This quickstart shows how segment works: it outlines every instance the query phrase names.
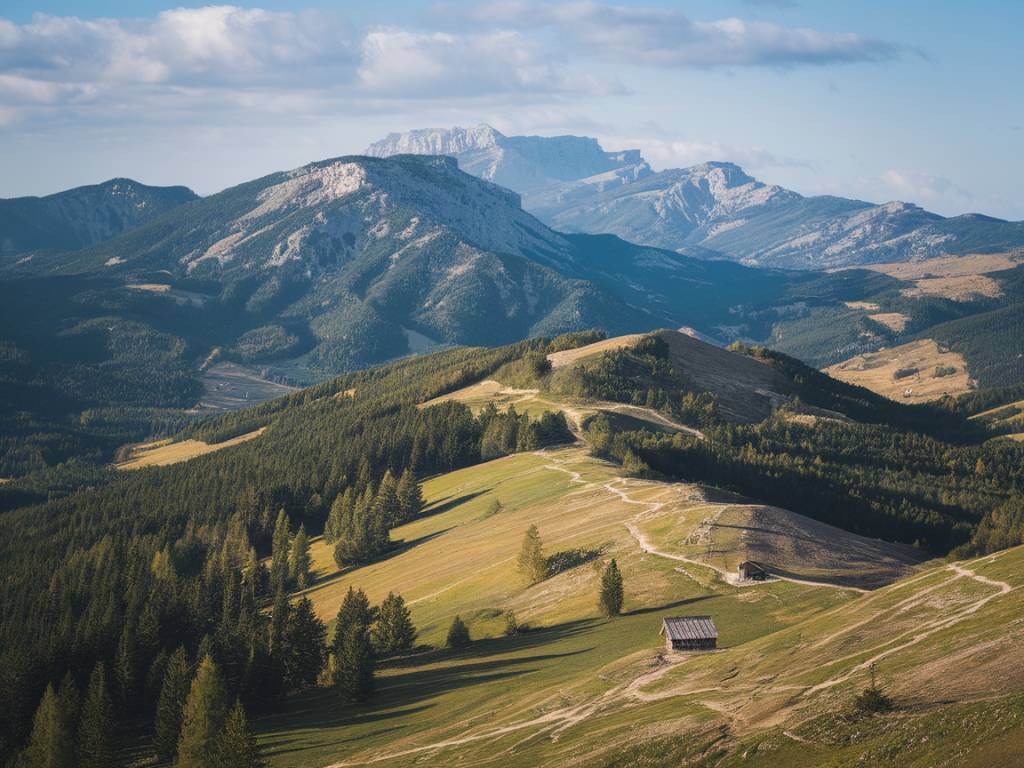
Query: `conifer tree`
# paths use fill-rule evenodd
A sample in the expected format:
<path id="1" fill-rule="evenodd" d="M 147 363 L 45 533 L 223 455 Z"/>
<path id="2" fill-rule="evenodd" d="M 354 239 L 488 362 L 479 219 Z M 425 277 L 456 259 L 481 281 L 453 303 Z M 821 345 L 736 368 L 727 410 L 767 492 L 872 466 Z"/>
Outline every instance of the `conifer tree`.
<path id="1" fill-rule="evenodd" d="M 218 741 L 225 724 L 227 713 L 227 698 L 219 669 L 210 657 L 206 655 L 200 663 L 187 698 L 183 715 L 176 768 L 209 768 L 216 758 Z"/>
<path id="2" fill-rule="evenodd" d="M 93 670 L 82 709 L 78 735 L 78 768 L 109 768 L 113 760 L 113 740 L 114 718 L 112 702 L 110 697 L 103 663 L 99 662 Z"/>
<path id="3" fill-rule="evenodd" d="M 309 551 L 309 545 L 304 526 L 300 524 L 298 531 L 292 540 L 289 560 L 290 578 L 292 583 L 300 590 L 304 589 L 309 585 L 311 561 Z"/>
<path id="4" fill-rule="evenodd" d="M 123 626 L 114 660 L 114 674 L 118 703 L 123 710 L 129 710 L 135 705 L 139 679 L 138 659 L 136 649 L 136 621 L 129 615 Z"/>
<path id="5" fill-rule="evenodd" d="M 603 614 L 610 617 L 620 615 L 622 607 L 624 594 L 622 577 L 614 557 L 602 575 L 599 599 L 599 606 Z"/>
<path id="6" fill-rule="evenodd" d="M 65 674 L 57 691 L 57 697 L 60 710 L 69 730 L 69 735 L 73 744 L 77 742 L 77 728 L 81 712 L 82 699 L 73 676 L 70 671 Z"/>
<path id="7" fill-rule="evenodd" d="M 387 530 L 401 524 L 402 517 L 396 482 L 390 470 L 386 470 L 375 495 L 374 504 L 374 512 Z"/>
<path id="8" fill-rule="evenodd" d="M 398 500 L 401 513 L 401 522 L 408 522 L 418 517 L 422 512 L 424 505 L 422 490 L 413 472 L 407 468 L 400 477 L 397 489 Z"/>
<path id="9" fill-rule="evenodd" d="M 275 655 L 280 655 L 283 651 L 283 647 L 291 606 L 284 588 L 279 588 L 275 595 L 270 623 L 270 646 Z"/>
<path id="10" fill-rule="evenodd" d="M 284 667 L 287 684 L 290 690 L 301 690 L 315 685 L 326 660 L 326 626 L 316 615 L 312 602 L 304 596 L 291 610 L 288 618 L 284 641 L 285 653 Z"/>
<path id="11" fill-rule="evenodd" d="M 351 487 L 347 487 L 344 492 L 338 495 L 331 506 L 325 526 L 324 533 L 324 538 L 327 543 L 334 544 L 347 532 L 351 525 L 353 501 L 353 495 Z"/>
<path id="12" fill-rule="evenodd" d="M 218 738 L 215 759 L 210 768 L 261 768 L 264 764 L 260 757 L 254 734 L 249 724 L 245 709 L 237 698 L 235 703 L 228 715 L 222 732 Z"/>
<path id="13" fill-rule="evenodd" d="M 374 694 L 374 654 L 367 625 L 356 621 L 343 629 L 340 640 L 336 637 L 335 669 L 333 677 L 335 688 L 342 700 L 359 702 L 368 700 Z"/>
<path id="14" fill-rule="evenodd" d="M 393 593 L 389 593 L 388 597 L 381 603 L 372 633 L 372 637 L 375 648 L 381 656 L 397 654 L 411 649 L 416 636 L 416 630 L 411 619 L 411 614 L 402 597 Z"/>
<path id="15" fill-rule="evenodd" d="M 180 646 L 168 659 L 155 715 L 155 746 L 158 756 L 163 760 L 168 761 L 174 756 L 180 735 L 184 706 L 190 689 L 192 674 L 191 666 L 184 648 Z"/>
<path id="16" fill-rule="evenodd" d="M 536 525 L 531 525 L 524 537 L 518 560 L 519 573 L 526 584 L 531 585 L 540 581 L 547 577 L 548 568 L 547 561 L 544 555 L 540 535 Z"/>
<path id="17" fill-rule="evenodd" d="M 370 605 L 368 599 L 363 590 L 349 587 L 336 618 L 333 652 L 337 655 L 340 649 L 339 645 L 343 638 L 346 631 L 352 626 L 359 625 L 368 630 L 376 617 L 376 612 Z"/>
<path id="18" fill-rule="evenodd" d="M 453 620 L 450 626 L 447 634 L 446 643 L 447 647 L 454 649 L 461 648 L 469 644 L 471 639 L 469 629 L 459 615 L 456 615 Z"/>
<path id="19" fill-rule="evenodd" d="M 277 518 L 272 539 L 270 578 L 270 588 L 273 593 L 287 586 L 287 580 L 289 568 L 289 548 L 290 540 L 288 519 L 283 508 L 281 509 Z"/>
<path id="20" fill-rule="evenodd" d="M 71 725 L 51 683 L 46 689 L 34 716 L 32 729 L 28 745 L 23 754 L 23 759 L 26 765 L 32 768 L 74 768 L 75 763 L 74 744 L 71 729 Z"/>

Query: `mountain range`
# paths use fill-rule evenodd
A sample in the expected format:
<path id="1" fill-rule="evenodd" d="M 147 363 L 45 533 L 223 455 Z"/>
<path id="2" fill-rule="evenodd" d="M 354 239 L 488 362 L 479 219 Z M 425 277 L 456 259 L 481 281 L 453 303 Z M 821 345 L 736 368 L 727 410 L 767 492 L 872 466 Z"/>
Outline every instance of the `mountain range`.
<path id="1" fill-rule="evenodd" d="M 471 129 L 453 128 L 394 134 L 366 150 L 375 156 L 405 152 L 453 155 L 467 172 L 498 182 L 524 194 L 524 206 L 554 228 L 566 232 L 611 233 L 633 242 L 710 258 L 729 259 L 750 265 L 800 269 L 831 269 L 872 263 L 920 260 L 948 254 L 1003 251 L 1024 246 L 1024 224 L 973 214 L 945 218 L 911 203 L 895 201 L 878 205 L 858 200 L 828 196 L 807 196 L 756 180 L 732 162 L 709 162 L 688 168 L 654 172 L 637 151 L 605 152 L 594 139 L 575 137 L 507 137 L 487 125 Z"/>

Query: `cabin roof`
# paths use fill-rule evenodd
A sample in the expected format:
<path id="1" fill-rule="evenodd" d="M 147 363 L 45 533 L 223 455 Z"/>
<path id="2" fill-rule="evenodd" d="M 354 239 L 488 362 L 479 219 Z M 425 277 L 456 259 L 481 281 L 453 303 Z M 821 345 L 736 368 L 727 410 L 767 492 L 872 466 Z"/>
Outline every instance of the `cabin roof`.
<path id="1" fill-rule="evenodd" d="M 710 616 L 690 616 L 684 617 L 664 618 L 662 632 L 671 640 L 706 640 L 717 639 L 718 635 L 717 629 Z"/>

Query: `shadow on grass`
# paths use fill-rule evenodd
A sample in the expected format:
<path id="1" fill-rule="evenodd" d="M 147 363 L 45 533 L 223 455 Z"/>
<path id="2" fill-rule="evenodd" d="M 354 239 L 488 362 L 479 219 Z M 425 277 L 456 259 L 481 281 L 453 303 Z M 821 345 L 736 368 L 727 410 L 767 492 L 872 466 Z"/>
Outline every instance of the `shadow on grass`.
<path id="1" fill-rule="evenodd" d="M 293 696 L 287 702 L 285 711 L 263 717 L 258 720 L 258 732 L 265 734 L 279 734 L 268 741 L 263 753 L 266 757 L 310 748 L 308 733 L 369 723 L 376 724 L 417 715 L 431 708 L 429 700 L 450 691 L 514 678 L 536 671 L 541 664 L 589 652 L 593 648 L 584 648 L 558 653 L 536 653 L 506 658 L 493 658 L 501 654 L 519 652 L 571 636 L 597 623 L 594 619 L 557 625 L 513 637 L 479 640 L 458 651 L 433 649 L 413 656 L 393 660 L 385 666 L 394 673 L 377 678 L 377 694 L 371 701 L 356 705 L 343 703 L 330 688 L 319 688 Z M 364 732 L 350 738 L 337 741 L 364 741 L 368 735 Z M 375 730 L 376 735 L 403 728 L 397 724 L 392 727 Z"/>
<path id="2" fill-rule="evenodd" d="M 585 549 L 579 548 L 557 552 L 547 558 L 547 578 L 553 577 L 563 572 L 594 561 L 602 555 L 604 547 L 593 549 Z"/>
<path id="3" fill-rule="evenodd" d="M 628 616 L 636 616 L 662 612 L 671 610 L 703 601 L 717 596 L 714 594 L 707 594 L 685 599 L 662 605 L 635 609 L 622 614 Z"/>
<path id="4" fill-rule="evenodd" d="M 492 489 L 485 489 L 478 491 L 465 494 L 455 497 L 445 497 L 439 500 L 432 505 L 424 509 L 420 516 L 416 518 L 416 521 L 449 511 L 482 495 L 487 493 Z"/>

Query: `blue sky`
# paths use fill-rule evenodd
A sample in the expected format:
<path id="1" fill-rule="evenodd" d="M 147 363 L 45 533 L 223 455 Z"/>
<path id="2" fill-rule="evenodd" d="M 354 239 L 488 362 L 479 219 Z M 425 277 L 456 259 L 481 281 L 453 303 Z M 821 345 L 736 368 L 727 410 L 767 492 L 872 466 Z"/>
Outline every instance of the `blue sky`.
<path id="1" fill-rule="evenodd" d="M 877 201 L 905 199 L 945 214 L 976 211 L 1023 220 L 1024 62 L 1018 37 L 1024 26 L 1024 2 L 811 2 L 807 0 L 723 0 L 719 2 L 545 2 L 538 0 L 306 3 L 261 2 L 232 5 L 105 0 L 48 3 L 7 0 L 0 9 L 0 196 L 40 194 L 121 175 L 154 184 L 185 184 L 205 194 L 265 173 L 356 151 L 393 130 L 487 122 L 508 133 L 596 135 L 608 149 L 639 147 L 656 167 L 678 167 L 713 159 L 733 160 L 761 179 L 809 194 L 835 194 Z"/>

